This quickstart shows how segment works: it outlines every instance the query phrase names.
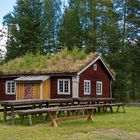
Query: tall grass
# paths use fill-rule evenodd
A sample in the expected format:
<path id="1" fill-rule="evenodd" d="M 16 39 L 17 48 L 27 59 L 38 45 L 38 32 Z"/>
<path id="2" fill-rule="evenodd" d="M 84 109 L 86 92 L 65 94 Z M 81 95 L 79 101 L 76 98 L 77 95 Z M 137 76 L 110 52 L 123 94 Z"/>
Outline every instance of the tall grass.
<path id="1" fill-rule="evenodd" d="M 64 65 L 65 61 L 67 65 L 68 63 L 72 66 L 75 61 L 77 60 L 81 60 L 85 59 L 87 55 L 86 56 L 85 52 L 81 51 L 75 47 L 73 50 L 74 51 L 69 52 L 66 48 L 61 51 L 60 53 L 56 53 L 52 55 L 46 56 L 39 53 L 35 54 L 37 55 L 30 54 L 32 53 L 26 54 L 26 55 L 22 57 L 18 57 L 15 59 L 11 60 L 7 63 L 2 66 L 0 66 L 0 72 L 13 73 L 26 72 L 24 73 L 33 72 L 38 72 L 43 70 L 45 69 L 46 71 L 48 67 L 51 67 L 50 70 L 52 67 L 52 66 L 56 65 L 56 67 L 55 71 L 57 70 L 57 66 L 58 66 L 60 59 L 62 64 L 62 61 Z M 63 69 L 65 69 L 64 67 Z"/>

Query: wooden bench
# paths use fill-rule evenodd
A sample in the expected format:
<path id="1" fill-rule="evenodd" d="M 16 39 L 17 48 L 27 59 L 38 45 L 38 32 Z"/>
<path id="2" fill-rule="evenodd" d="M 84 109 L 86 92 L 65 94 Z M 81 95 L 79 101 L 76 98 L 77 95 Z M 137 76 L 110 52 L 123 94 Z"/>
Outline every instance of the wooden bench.
<path id="1" fill-rule="evenodd" d="M 31 106 L 16 106 L 15 105 L 14 110 L 21 110 L 30 109 L 34 108 L 34 107 L 30 105 Z M 4 112 L 4 108 L 0 108 L 0 112 Z M 10 109 L 8 106 L 7 111 L 11 111 L 11 107 Z"/>
<path id="2" fill-rule="evenodd" d="M 104 112 L 106 112 L 109 107 L 111 113 L 112 112 L 113 114 L 113 107 L 116 106 L 117 107 L 116 112 L 118 112 L 121 106 L 123 110 L 123 112 L 126 112 L 124 106 L 126 104 L 122 103 L 111 103 L 107 104 L 98 104 L 94 106 L 98 108 L 102 107 Z"/>
<path id="3" fill-rule="evenodd" d="M 83 118 L 87 117 L 87 120 L 91 122 L 93 122 L 92 113 L 93 115 L 93 110 L 97 108 L 96 107 L 84 106 L 69 106 L 65 107 L 61 107 L 45 108 L 40 109 L 26 110 L 21 110 L 17 111 L 17 113 L 21 118 L 21 124 L 23 123 L 24 115 L 29 116 L 29 124 L 32 125 L 32 115 L 38 114 L 42 114 L 47 113 L 46 119 L 48 116 L 49 115 L 51 119 L 51 126 L 55 127 L 59 126 L 57 125 L 57 121 L 61 121 L 71 119 L 79 118 Z M 67 112 L 67 116 L 63 117 L 58 117 L 58 115 L 60 111 L 65 111 Z M 85 111 L 86 109 L 87 115 L 81 115 L 79 116 L 78 112 L 82 110 L 83 111 Z M 72 113 L 69 113 L 70 112 Z"/>
<path id="4" fill-rule="evenodd" d="M 116 112 L 118 112 L 121 106 L 123 110 L 123 112 L 126 112 L 124 106 L 126 104 L 122 103 L 107 103 L 105 104 L 94 104 L 84 105 L 87 106 L 95 107 L 99 110 L 97 111 L 100 112 L 100 108 L 101 110 L 102 108 L 105 113 L 109 107 L 110 111 L 111 112 L 113 113 L 113 107 L 116 106 L 117 107 Z"/>
<path id="5" fill-rule="evenodd" d="M 122 103 L 112 103 L 110 104 L 111 112 L 113 112 L 113 108 L 112 107 L 116 106 L 117 108 L 116 112 L 118 112 L 120 107 L 122 107 L 124 114 L 126 112 L 124 106 L 126 104 Z"/>

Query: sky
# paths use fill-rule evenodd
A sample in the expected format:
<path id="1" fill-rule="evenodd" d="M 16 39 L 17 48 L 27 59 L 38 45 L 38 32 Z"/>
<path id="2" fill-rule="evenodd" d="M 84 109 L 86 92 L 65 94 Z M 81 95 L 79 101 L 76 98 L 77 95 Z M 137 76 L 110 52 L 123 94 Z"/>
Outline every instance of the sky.
<path id="1" fill-rule="evenodd" d="M 0 28 L 2 28 L 3 16 L 4 16 L 13 10 L 13 6 L 15 5 L 16 1 L 17 0 L 1 0 L 0 5 Z"/>

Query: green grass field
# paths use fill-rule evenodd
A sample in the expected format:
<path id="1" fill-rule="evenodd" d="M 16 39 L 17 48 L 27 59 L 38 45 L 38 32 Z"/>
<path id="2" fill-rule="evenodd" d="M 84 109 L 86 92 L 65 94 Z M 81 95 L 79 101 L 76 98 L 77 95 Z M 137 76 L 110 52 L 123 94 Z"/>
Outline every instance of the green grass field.
<path id="1" fill-rule="evenodd" d="M 16 125 L 15 126 L 11 126 L 10 124 L 10 120 L 8 120 L 7 125 L 3 126 L 1 121 L 0 124 L 0 140 L 140 140 L 140 107 L 125 107 L 127 112 L 128 113 L 108 113 L 110 112 L 104 113 L 97 113 L 93 115 L 94 119 L 94 123 L 90 123 L 83 119 L 81 120 L 64 121 L 58 123 L 59 127 L 55 128 L 51 127 L 49 123 L 45 121 L 43 115 L 42 117 L 38 117 L 33 119 L 33 126 L 29 126 L 28 123 L 28 118 L 21 127 L 20 122 L 20 121 L 17 117 L 16 121 Z M 0 114 L 1 116 L 2 118 L 2 114 Z"/>

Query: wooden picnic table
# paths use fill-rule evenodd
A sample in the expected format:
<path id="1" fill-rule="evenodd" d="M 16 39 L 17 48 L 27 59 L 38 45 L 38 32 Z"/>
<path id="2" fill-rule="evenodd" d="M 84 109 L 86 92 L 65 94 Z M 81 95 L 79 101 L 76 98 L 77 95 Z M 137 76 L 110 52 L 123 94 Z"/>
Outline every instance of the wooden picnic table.
<path id="1" fill-rule="evenodd" d="M 30 106 L 33 106 L 34 109 L 37 105 L 40 108 L 44 107 L 44 104 L 46 108 L 50 106 L 52 104 L 58 104 L 58 106 L 61 106 L 62 103 L 65 103 L 67 106 L 70 102 L 71 104 L 73 100 L 71 99 L 65 98 L 61 98 L 59 99 L 50 99 L 46 100 L 42 99 L 37 99 L 21 100 L 12 100 L 0 101 L 1 106 L 4 107 L 3 116 L 3 124 L 7 123 L 6 122 L 7 113 L 9 110 L 10 108 L 11 114 L 10 114 L 12 121 L 12 125 L 16 124 L 15 123 L 15 109 L 18 110 L 18 109 L 21 110 L 23 106 L 23 108 Z"/>
<path id="2" fill-rule="evenodd" d="M 113 100 L 114 102 L 114 98 L 60 98 L 56 99 L 46 99 L 48 100 L 41 99 L 37 99 L 21 100 L 12 100 L 0 101 L 1 106 L 4 107 L 3 116 L 3 123 L 5 124 L 6 122 L 7 112 L 9 109 L 10 107 L 11 114 L 10 114 L 12 121 L 12 125 L 16 124 L 15 123 L 15 109 L 18 110 L 18 107 L 20 111 L 23 106 L 25 107 L 29 106 L 29 105 L 34 107 L 37 106 L 40 108 L 42 108 L 42 106 L 47 108 L 51 106 L 53 104 L 58 105 L 56 106 L 61 106 L 65 105 L 63 106 L 74 105 L 79 105 L 83 103 L 84 102 L 86 102 L 86 104 L 93 104 L 97 103 L 95 104 L 105 103 L 103 104 L 108 103 L 112 103 Z M 100 109 L 99 107 L 98 109 Z"/>
<path id="3" fill-rule="evenodd" d="M 11 109 L 11 113 L 12 125 L 16 124 L 15 123 L 15 108 L 20 107 L 22 108 L 23 106 L 26 107 L 24 106 L 34 105 L 32 106 L 37 105 L 41 107 L 43 104 L 46 104 L 46 100 L 34 99 L 30 99 L 32 100 L 10 100 L 2 101 L 0 102 L 1 106 L 5 107 L 4 108 L 3 115 L 3 121 L 4 125 L 6 122 L 7 112 L 9 107 Z"/>
<path id="4" fill-rule="evenodd" d="M 56 99 L 50 99 L 46 100 L 47 103 L 47 107 L 50 107 L 54 105 L 55 106 L 66 106 L 74 104 L 73 103 L 73 99 L 71 98 L 58 98 Z"/>
<path id="5" fill-rule="evenodd" d="M 88 104 L 94 104 L 97 103 L 95 104 L 105 103 L 103 104 L 107 103 L 111 103 L 116 100 L 113 98 L 74 98 L 73 101 L 74 103 L 77 102 L 77 104 L 87 103 Z"/>

